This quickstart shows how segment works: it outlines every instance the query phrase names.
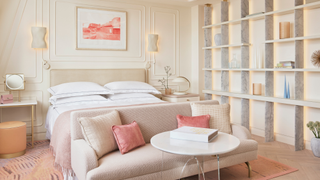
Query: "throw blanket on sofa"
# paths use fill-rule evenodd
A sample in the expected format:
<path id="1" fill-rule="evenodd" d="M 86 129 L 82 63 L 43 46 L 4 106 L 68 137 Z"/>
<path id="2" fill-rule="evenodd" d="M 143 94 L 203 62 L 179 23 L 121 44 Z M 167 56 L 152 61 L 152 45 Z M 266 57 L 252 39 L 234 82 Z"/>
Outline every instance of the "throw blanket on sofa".
<path id="1" fill-rule="evenodd" d="M 71 166 L 71 137 L 70 130 L 71 132 L 70 122 L 70 118 L 71 112 L 75 111 L 84 110 L 89 110 L 87 109 L 76 109 L 78 110 L 73 110 L 62 113 L 57 119 L 54 125 L 50 145 L 50 149 L 52 153 L 55 158 L 55 167 L 62 172 L 63 172 L 64 175 L 75 176 Z M 132 106 L 136 106 L 151 105 L 169 103 L 167 102 L 161 102 L 159 103 L 155 103 L 139 104 L 123 106 L 119 106 L 92 108 L 88 108 L 91 109 L 114 108 L 128 107 Z"/>

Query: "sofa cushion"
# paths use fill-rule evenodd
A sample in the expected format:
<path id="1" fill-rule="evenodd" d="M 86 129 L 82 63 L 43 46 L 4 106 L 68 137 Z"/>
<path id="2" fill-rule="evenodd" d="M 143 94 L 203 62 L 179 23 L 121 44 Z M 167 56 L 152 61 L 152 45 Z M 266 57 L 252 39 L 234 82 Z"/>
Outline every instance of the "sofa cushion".
<path id="1" fill-rule="evenodd" d="M 210 115 L 195 116 L 189 117 L 191 116 L 183 116 L 179 114 L 179 115 L 175 116 L 177 117 L 178 124 L 178 128 L 185 126 L 195 127 L 204 128 L 210 128 L 209 124 L 210 116 Z"/>
<path id="2" fill-rule="evenodd" d="M 98 158 L 102 157 L 104 154 L 108 153 L 117 149 L 118 147 L 117 145 L 111 129 L 113 125 L 121 125 L 121 122 L 120 117 L 118 111 L 113 110 L 109 113 L 102 115 L 94 117 L 82 117 L 78 119 L 80 125 L 82 129 L 83 134 L 88 144 L 95 150 L 97 157 Z"/>
<path id="3" fill-rule="evenodd" d="M 99 166 L 96 168 L 88 172 L 87 179 L 94 180 L 108 179 L 113 180 L 124 179 L 132 177 L 142 176 L 143 175 L 157 172 L 161 172 L 162 166 L 162 154 L 163 156 L 163 170 L 167 170 L 171 169 L 175 167 L 180 167 L 182 168 L 185 163 L 191 156 L 174 155 L 174 154 L 165 153 L 155 148 L 149 143 L 146 145 L 133 150 L 123 155 L 118 151 L 113 152 L 106 155 L 99 160 Z M 190 164 L 194 164 L 194 161 L 190 161 Z"/>
<path id="4" fill-rule="evenodd" d="M 211 116 L 209 124 L 210 124 L 210 128 L 214 129 L 218 129 L 220 132 L 224 132 L 230 134 L 231 134 L 230 112 L 230 106 L 229 104 L 217 105 L 206 105 L 194 103 L 191 103 L 192 115 L 193 116 L 207 115 L 208 114 Z"/>
<path id="5" fill-rule="evenodd" d="M 145 145 L 145 141 L 144 140 L 138 124 L 134 121 L 134 122 L 124 125 L 118 125 L 112 126 L 112 130 L 115 138 L 118 145 L 119 151 L 120 149 L 121 154 L 124 154 L 135 148 Z"/>

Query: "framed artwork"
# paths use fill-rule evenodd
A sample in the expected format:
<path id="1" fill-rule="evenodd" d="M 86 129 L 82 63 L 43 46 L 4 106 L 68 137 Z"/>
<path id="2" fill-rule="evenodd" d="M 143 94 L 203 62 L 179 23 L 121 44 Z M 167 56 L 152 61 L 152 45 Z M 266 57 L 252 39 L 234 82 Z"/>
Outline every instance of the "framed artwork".
<path id="1" fill-rule="evenodd" d="M 77 21 L 76 30 L 76 49 L 81 50 L 127 50 L 127 13 L 123 11 L 119 11 L 103 9 L 99 9 L 80 7 L 76 7 L 76 23 Z"/>

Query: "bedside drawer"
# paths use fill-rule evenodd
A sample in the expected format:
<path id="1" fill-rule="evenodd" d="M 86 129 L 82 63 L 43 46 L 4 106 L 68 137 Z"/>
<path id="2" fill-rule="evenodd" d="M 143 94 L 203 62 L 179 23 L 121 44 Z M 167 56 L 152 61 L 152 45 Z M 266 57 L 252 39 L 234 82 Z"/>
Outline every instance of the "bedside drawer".
<path id="1" fill-rule="evenodd" d="M 191 101 L 189 102 L 196 101 L 200 101 L 200 97 L 190 97 L 178 98 L 174 98 L 162 97 L 162 100 L 170 102 L 187 102 Z"/>

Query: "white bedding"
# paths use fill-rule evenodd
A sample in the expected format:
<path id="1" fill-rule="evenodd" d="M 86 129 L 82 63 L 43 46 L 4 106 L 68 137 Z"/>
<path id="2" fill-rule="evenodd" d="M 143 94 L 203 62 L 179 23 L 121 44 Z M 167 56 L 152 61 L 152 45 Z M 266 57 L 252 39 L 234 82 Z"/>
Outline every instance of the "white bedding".
<path id="1" fill-rule="evenodd" d="M 81 109 L 93 108 L 102 107 L 121 106 L 133 105 L 138 104 L 154 103 L 165 102 L 155 97 L 153 98 L 139 98 L 122 100 L 112 101 L 94 103 L 91 102 L 87 104 L 83 104 L 68 106 L 62 106 L 54 107 L 51 105 L 48 110 L 46 119 L 46 123 L 45 127 L 47 130 L 46 137 L 47 139 L 51 139 L 51 135 L 53 130 L 54 124 L 57 119 L 59 115 L 67 111 Z"/>

